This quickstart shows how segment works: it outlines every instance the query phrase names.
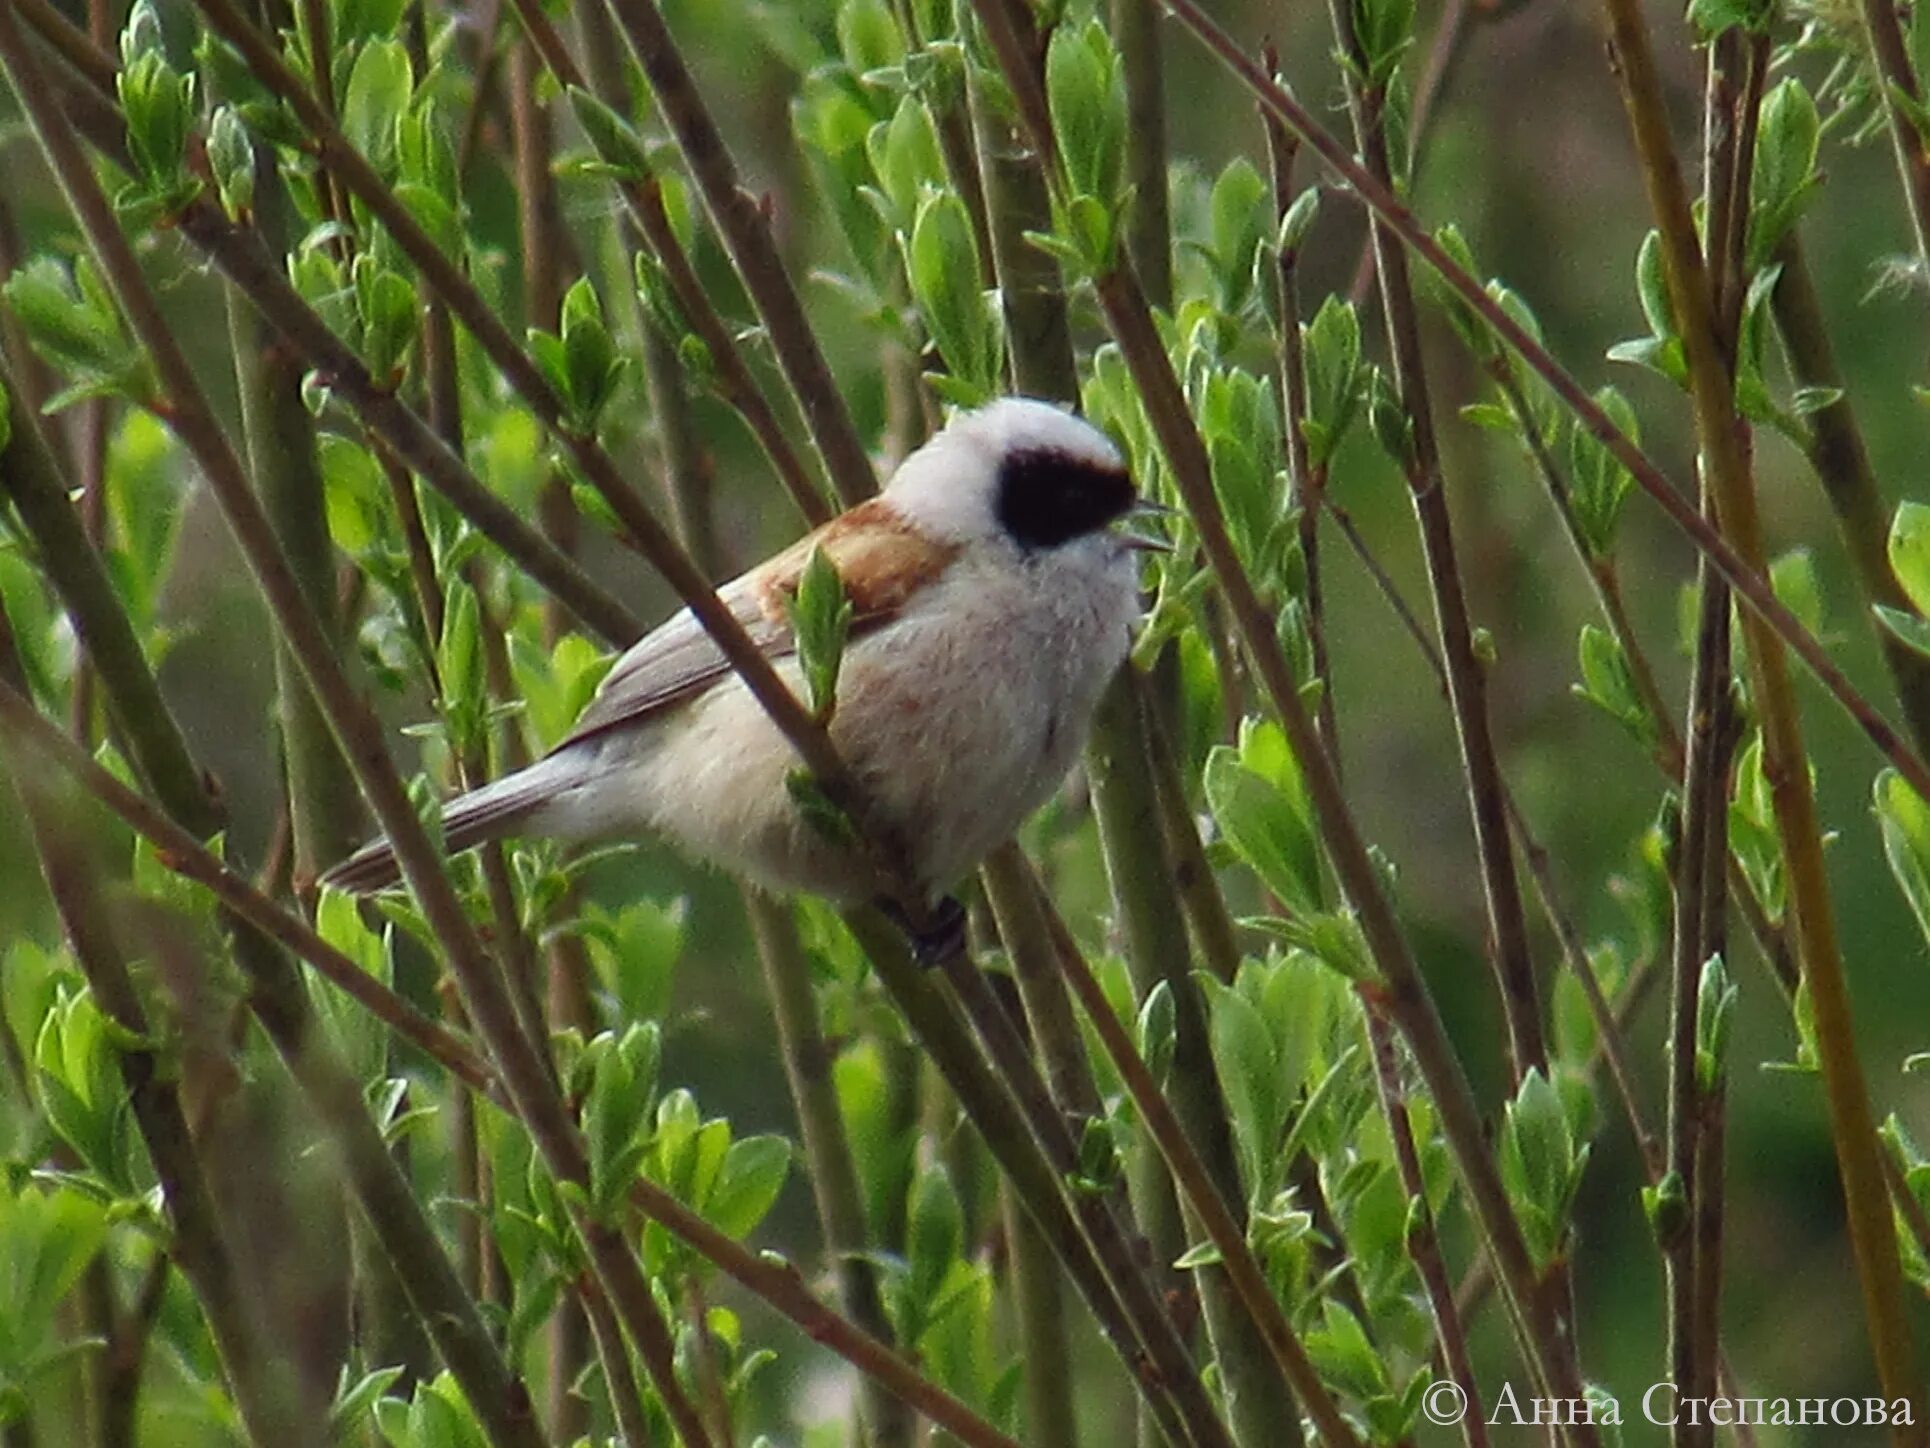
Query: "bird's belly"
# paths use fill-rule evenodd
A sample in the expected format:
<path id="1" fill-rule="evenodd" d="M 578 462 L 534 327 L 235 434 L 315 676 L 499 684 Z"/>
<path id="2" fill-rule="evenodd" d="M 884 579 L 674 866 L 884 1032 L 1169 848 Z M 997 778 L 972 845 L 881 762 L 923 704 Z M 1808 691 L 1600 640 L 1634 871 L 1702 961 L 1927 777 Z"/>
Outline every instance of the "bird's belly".
<path id="1" fill-rule="evenodd" d="M 853 642 L 844 659 L 831 731 L 834 744 L 909 855 L 901 864 L 921 888 L 947 890 L 1043 803 L 1064 777 L 1081 745 L 1098 695 L 1125 652 L 1126 622 L 1095 610 L 1057 611 L 1029 627 L 987 600 L 996 617 L 983 628 L 951 609 L 942 622 L 905 619 Z M 872 877 L 856 853 L 829 840 L 802 817 L 785 784 L 797 756 L 742 685 L 732 680 L 667 721 L 650 756 L 641 794 L 653 802 L 651 825 L 690 851 L 780 891 L 805 890 L 845 902 L 872 894 Z M 788 685 L 799 688 L 794 661 L 779 668 Z"/>

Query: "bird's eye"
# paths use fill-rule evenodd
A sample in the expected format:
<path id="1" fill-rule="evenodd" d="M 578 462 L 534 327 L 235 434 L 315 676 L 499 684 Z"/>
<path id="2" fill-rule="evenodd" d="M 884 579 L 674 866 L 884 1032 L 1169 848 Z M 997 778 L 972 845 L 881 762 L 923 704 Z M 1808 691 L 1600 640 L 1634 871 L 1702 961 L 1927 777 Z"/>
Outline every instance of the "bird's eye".
<path id="1" fill-rule="evenodd" d="M 1022 547 L 1032 549 L 1056 547 L 1106 527 L 1129 510 L 1136 499 L 1132 483 L 1122 467 L 1052 449 L 1012 453 L 1000 466 L 996 507 L 999 522 L 1010 537 Z"/>

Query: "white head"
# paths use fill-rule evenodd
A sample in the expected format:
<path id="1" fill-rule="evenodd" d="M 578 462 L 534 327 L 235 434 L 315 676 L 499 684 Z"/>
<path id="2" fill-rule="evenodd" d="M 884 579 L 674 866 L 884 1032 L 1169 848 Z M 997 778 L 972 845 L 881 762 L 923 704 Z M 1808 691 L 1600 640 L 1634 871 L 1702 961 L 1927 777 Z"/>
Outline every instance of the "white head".
<path id="1" fill-rule="evenodd" d="M 1023 551 L 1052 548 L 1099 531 L 1125 514 L 1137 499 L 1120 452 L 1096 427 L 1055 405 L 1031 399 L 1005 398 L 960 415 L 903 461 L 884 493 L 907 517 L 943 541 L 967 543 L 1002 534 Z"/>

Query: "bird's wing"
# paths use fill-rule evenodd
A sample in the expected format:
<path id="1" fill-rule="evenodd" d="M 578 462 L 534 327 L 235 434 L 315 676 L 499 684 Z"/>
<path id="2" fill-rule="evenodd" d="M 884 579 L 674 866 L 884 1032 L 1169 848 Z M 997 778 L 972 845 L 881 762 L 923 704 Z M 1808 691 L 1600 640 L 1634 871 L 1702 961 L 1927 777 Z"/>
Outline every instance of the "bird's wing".
<path id="1" fill-rule="evenodd" d="M 955 558 L 958 547 L 935 541 L 908 526 L 888 502 L 877 498 L 841 515 L 755 569 L 722 586 L 717 595 L 768 658 L 784 657 L 796 648 L 788 608 L 813 549 L 822 549 L 838 570 L 852 612 L 851 635 L 874 628 L 894 617 L 914 594 L 937 579 Z M 666 621 L 618 658 L 565 745 L 639 721 L 699 693 L 731 670 L 725 657 L 687 608 Z"/>

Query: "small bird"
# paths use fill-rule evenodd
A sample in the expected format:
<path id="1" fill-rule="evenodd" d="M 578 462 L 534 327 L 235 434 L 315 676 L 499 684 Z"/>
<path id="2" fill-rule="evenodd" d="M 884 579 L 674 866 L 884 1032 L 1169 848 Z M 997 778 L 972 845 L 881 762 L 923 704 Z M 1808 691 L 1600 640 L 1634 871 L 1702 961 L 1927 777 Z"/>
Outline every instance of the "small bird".
<path id="1" fill-rule="evenodd" d="M 910 854 L 901 864 L 932 906 L 1053 794 L 1081 749 L 1102 690 L 1124 660 L 1140 610 L 1137 551 L 1162 545 L 1113 527 L 1143 505 L 1116 448 L 1094 426 L 1049 403 L 1008 397 L 959 416 L 903 462 L 886 489 L 720 589 L 719 596 L 795 692 L 802 693 L 789 605 L 814 548 L 834 563 L 853 613 L 829 733 L 842 760 Z M 653 834 L 776 893 L 811 892 L 845 905 L 864 902 L 875 878 L 861 854 L 810 824 L 785 787 L 797 755 L 687 609 L 620 655 L 570 736 L 541 760 L 449 802 L 442 823 L 451 852 L 514 833 L 578 841 Z M 326 873 L 322 883 L 358 893 L 394 884 L 400 873 L 391 845 L 378 838 Z"/>

